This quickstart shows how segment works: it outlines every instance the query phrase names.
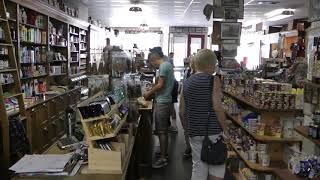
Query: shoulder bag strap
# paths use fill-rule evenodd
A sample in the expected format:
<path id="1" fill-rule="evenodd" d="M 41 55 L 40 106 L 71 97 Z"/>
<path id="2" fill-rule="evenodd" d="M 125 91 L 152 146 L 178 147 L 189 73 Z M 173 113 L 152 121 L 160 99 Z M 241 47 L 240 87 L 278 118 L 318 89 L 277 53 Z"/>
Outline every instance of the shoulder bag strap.
<path id="1" fill-rule="evenodd" d="M 213 107 L 213 103 L 212 101 L 212 107 L 211 107 L 209 103 L 208 105 L 208 115 L 207 122 L 206 135 L 208 138 L 208 134 L 209 122 L 210 118 L 212 109 L 210 109 Z M 208 87 L 213 87 L 214 76 L 210 76 L 210 86 Z M 211 98 L 212 98 L 213 92 L 212 90 L 211 94 Z"/>

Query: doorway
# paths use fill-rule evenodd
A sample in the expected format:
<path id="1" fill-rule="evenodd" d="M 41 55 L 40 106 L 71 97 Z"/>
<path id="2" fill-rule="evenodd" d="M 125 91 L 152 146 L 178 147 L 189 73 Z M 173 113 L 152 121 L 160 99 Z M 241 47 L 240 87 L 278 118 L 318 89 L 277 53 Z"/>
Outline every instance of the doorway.
<path id="1" fill-rule="evenodd" d="M 204 48 L 205 40 L 205 35 L 195 35 L 191 34 L 189 35 L 188 36 L 188 48 L 187 53 L 188 57 L 193 54 L 199 52 L 197 51 Z"/>

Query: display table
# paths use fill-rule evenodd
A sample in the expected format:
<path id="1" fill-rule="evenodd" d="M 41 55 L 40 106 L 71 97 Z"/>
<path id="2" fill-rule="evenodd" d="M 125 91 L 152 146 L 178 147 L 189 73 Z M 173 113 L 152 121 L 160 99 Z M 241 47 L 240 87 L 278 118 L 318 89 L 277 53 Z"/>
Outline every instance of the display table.
<path id="1" fill-rule="evenodd" d="M 152 156 L 152 119 L 152 110 L 153 106 L 151 101 L 147 107 L 143 107 L 139 108 L 140 116 L 139 120 L 135 123 L 131 123 L 136 125 L 136 131 L 131 139 L 129 147 L 129 151 L 125 159 L 124 170 L 122 174 L 108 174 L 101 171 L 93 171 L 88 169 L 88 165 L 83 165 L 75 176 L 42 176 L 26 177 L 16 176 L 11 179 L 17 180 L 21 179 L 34 180 L 44 179 L 61 180 L 117 180 L 134 179 L 138 176 L 136 168 L 145 167 L 151 168 Z M 58 148 L 57 143 L 55 143 L 45 151 L 44 154 L 64 154 L 71 153 L 67 150 L 62 150 Z M 139 177 L 141 174 L 139 171 Z"/>

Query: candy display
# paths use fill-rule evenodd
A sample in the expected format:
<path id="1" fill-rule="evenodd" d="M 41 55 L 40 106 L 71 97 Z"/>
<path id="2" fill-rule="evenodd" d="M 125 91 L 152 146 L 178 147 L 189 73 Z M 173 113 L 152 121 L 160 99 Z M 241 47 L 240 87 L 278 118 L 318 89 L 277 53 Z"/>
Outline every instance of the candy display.
<path id="1" fill-rule="evenodd" d="M 270 80 L 258 79 L 234 79 L 224 78 L 224 91 L 237 97 L 241 98 L 257 107 L 261 109 L 287 110 L 292 109 L 303 109 L 303 94 L 304 94 L 302 89 L 294 89 L 291 84 L 282 83 L 278 83 Z"/>
<path id="2" fill-rule="evenodd" d="M 107 118 L 99 121 L 91 122 L 93 123 L 88 124 L 89 133 L 91 137 L 95 136 L 99 136 L 103 137 L 114 132 L 114 130 L 118 123 L 119 118 Z"/>

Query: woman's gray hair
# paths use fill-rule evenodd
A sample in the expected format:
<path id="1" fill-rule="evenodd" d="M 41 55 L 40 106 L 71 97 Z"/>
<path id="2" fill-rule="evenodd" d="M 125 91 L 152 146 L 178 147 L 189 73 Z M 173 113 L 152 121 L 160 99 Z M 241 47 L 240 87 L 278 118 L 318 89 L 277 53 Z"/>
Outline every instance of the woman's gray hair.
<path id="1" fill-rule="evenodd" d="M 201 49 L 193 58 L 194 64 L 197 72 L 198 71 L 204 71 L 208 69 L 209 68 L 214 68 L 217 62 L 217 58 L 213 51 L 212 51 L 208 49 Z"/>

